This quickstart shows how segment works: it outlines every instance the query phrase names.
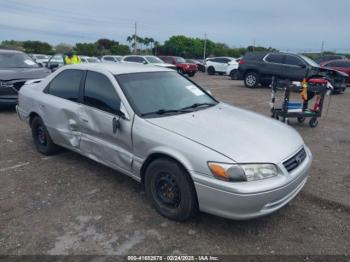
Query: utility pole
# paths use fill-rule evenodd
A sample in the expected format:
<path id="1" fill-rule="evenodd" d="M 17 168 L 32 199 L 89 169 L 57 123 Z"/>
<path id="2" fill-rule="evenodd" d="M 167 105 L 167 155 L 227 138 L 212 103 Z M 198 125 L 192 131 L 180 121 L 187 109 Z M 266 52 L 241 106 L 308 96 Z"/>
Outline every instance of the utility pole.
<path id="1" fill-rule="evenodd" d="M 254 38 L 253 43 L 253 51 L 255 51 L 255 47 L 256 43 Z"/>
<path id="2" fill-rule="evenodd" d="M 137 49 L 137 22 L 135 22 L 135 26 L 134 30 L 135 28 L 134 37 L 134 52 L 136 55 Z"/>
<path id="3" fill-rule="evenodd" d="M 321 54 L 323 57 L 324 47 L 324 40 L 322 40 L 321 50 Z"/>
<path id="4" fill-rule="evenodd" d="M 206 32 L 204 36 L 204 40 L 203 55 L 203 60 L 207 59 L 206 58 L 206 47 L 207 37 Z"/>

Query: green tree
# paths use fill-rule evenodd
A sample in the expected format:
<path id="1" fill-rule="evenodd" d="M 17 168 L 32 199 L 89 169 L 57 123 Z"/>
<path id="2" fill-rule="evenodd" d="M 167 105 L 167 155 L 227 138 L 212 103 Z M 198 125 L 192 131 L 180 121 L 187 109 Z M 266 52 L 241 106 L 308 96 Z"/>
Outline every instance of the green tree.
<path id="1" fill-rule="evenodd" d="M 10 40 L 5 40 L 1 42 L 0 47 L 0 48 L 5 49 L 11 49 L 15 50 L 24 51 L 23 44 L 24 43 L 20 41 Z"/>
<path id="2" fill-rule="evenodd" d="M 48 54 L 52 54 L 52 46 L 49 44 L 45 42 L 37 41 L 24 41 L 23 43 L 23 47 L 27 53 L 33 53 Z"/>
<path id="3" fill-rule="evenodd" d="M 76 46 L 76 50 L 77 54 L 91 56 L 98 56 L 99 54 L 98 49 L 96 43 L 77 43 Z"/>
<path id="4" fill-rule="evenodd" d="M 65 43 L 61 43 L 59 44 L 54 47 L 55 51 L 55 53 L 67 53 L 74 48 L 73 47 L 73 46 L 69 44 Z"/>

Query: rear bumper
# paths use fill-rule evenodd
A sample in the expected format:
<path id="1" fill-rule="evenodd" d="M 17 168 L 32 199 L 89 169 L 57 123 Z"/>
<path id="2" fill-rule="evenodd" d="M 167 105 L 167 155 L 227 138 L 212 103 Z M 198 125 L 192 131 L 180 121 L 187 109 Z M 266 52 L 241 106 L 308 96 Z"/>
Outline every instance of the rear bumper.
<path id="1" fill-rule="evenodd" d="M 17 103 L 17 95 L 9 95 L 5 96 L 0 96 L 0 105 L 6 106 L 10 106 L 18 104 Z"/>
<path id="2" fill-rule="evenodd" d="M 231 219 L 241 220 L 245 220 L 267 215 L 279 209 L 288 203 L 297 195 L 307 182 L 309 170 L 311 166 L 312 159 L 311 152 L 308 151 L 307 157 L 302 165 L 294 171 L 292 171 L 294 178 L 293 180 L 282 186 L 265 191 L 260 192 L 240 193 L 224 190 L 215 186 L 215 179 L 213 184 L 203 183 L 198 179 L 194 178 L 195 189 L 196 189 L 200 210 L 204 212 Z M 193 175 L 198 178 L 199 176 Z"/>

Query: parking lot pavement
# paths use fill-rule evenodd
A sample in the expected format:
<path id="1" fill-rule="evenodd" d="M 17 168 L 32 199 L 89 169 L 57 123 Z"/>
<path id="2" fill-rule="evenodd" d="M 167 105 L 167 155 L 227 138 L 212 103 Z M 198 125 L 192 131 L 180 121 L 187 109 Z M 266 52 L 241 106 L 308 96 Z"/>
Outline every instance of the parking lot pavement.
<path id="1" fill-rule="evenodd" d="M 350 113 L 350 90 L 344 94 L 332 96 L 327 117 L 322 117 L 319 126 L 313 129 L 306 124 L 291 123 L 301 134 L 313 153 L 314 161 L 309 181 L 301 193 L 288 205 L 272 215 L 249 221 L 232 221 L 201 213 L 195 218 L 185 223 L 172 222 L 158 215 L 146 198 L 142 186 L 133 180 L 78 154 L 66 151 L 51 157 L 46 157 L 37 153 L 33 145 L 29 128 L 19 120 L 13 110 L 2 110 L 0 114 L 0 254 L 175 254 L 350 254 Z M 245 88 L 241 81 L 233 81 L 225 76 L 208 76 L 199 72 L 193 79 L 212 92 L 219 100 L 267 115 L 269 110 L 270 91 L 264 87 L 253 90 Z M 327 109 L 328 97 L 325 103 Z"/>

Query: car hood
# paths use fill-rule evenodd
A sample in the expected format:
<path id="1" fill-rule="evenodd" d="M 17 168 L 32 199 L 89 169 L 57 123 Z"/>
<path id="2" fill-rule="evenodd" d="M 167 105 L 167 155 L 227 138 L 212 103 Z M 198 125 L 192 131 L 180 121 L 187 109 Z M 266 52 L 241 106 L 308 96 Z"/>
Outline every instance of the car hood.
<path id="1" fill-rule="evenodd" d="M 230 158 L 234 161 L 241 163 L 253 162 L 254 163 L 278 163 L 295 153 L 304 143 L 299 134 L 292 128 L 276 120 L 245 110 L 222 103 L 213 107 L 185 114 L 148 119 L 149 122 L 159 127 L 182 136 L 218 152 Z"/>
<path id="2" fill-rule="evenodd" d="M 151 65 L 163 67 L 168 67 L 166 68 L 173 67 L 177 67 L 175 65 L 167 63 L 152 63 Z"/>
<path id="3" fill-rule="evenodd" d="M 43 78 L 50 74 L 51 72 L 49 69 L 45 68 L 0 68 L 0 80 L 9 81 L 7 80 L 27 79 L 32 79 Z"/>

